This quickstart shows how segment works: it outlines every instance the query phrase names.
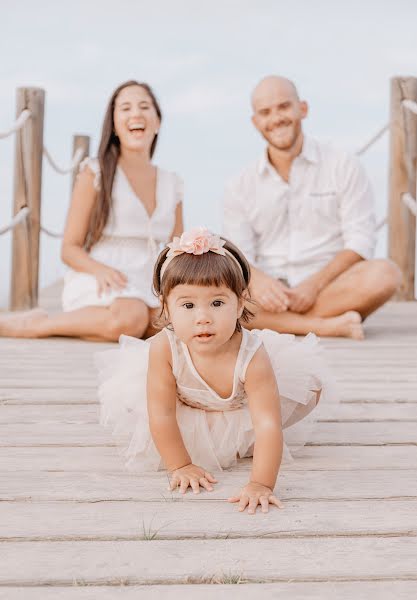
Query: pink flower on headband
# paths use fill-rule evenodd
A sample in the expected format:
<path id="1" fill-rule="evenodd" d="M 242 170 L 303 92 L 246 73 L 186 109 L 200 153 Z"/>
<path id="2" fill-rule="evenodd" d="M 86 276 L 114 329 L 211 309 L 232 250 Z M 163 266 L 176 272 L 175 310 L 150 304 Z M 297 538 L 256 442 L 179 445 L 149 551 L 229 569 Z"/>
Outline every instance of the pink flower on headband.
<path id="1" fill-rule="evenodd" d="M 179 237 L 175 237 L 172 243 L 168 244 L 170 248 L 166 258 L 168 258 L 185 253 L 197 255 L 201 255 L 210 251 L 221 255 L 225 255 L 225 251 L 223 247 L 226 242 L 218 236 L 213 234 L 207 229 L 202 227 L 198 227 L 183 233 L 179 239 Z"/>
<path id="2" fill-rule="evenodd" d="M 183 233 L 180 237 L 175 237 L 172 242 L 167 245 L 169 250 L 163 263 L 160 269 L 159 277 L 161 282 L 168 265 L 174 258 L 182 254 L 187 253 L 197 255 L 201 255 L 208 252 L 212 252 L 224 256 L 228 256 L 238 267 L 243 275 L 242 265 L 231 252 L 224 248 L 226 241 L 222 239 L 217 235 L 212 234 L 209 230 L 203 227 L 199 227 Z"/>

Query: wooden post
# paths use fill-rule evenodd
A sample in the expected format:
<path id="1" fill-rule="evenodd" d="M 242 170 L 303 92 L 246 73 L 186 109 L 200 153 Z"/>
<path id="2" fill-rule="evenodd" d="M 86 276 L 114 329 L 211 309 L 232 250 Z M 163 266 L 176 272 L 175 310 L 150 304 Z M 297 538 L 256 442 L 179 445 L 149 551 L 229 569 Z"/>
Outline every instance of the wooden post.
<path id="1" fill-rule="evenodd" d="M 391 79 L 391 110 L 390 145 L 389 202 L 389 256 L 401 269 L 403 273 L 403 283 L 396 297 L 399 300 L 414 300 L 415 243 L 416 237 L 416 220 L 414 216 L 402 201 L 402 194 L 409 192 L 415 199 L 416 191 L 417 130 L 417 116 L 401 105 L 402 101 L 406 99 L 417 101 L 417 77 L 396 77 Z"/>
<path id="2" fill-rule="evenodd" d="M 85 135 L 73 135 L 73 150 L 72 157 L 75 153 L 80 147 L 83 151 L 83 155 L 81 160 L 88 156 L 89 156 L 90 146 L 90 137 Z M 71 182 L 71 192 L 72 192 L 77 174 L 78 170 L 75 170 L 72 175 Z"/>
<path id="3" fill-rule="evenodd" d="M 37 305 L 38 293 L 39 247 L 41 196 L 44 112 L 45 94 L 44 90 L 37 88 L 18 88 L 16 96 L 16 113 L 18 117 L 24 108 L 30 110 L 31 116 L 25 124 L 16 134 L 15 152 L 14 203 L 13 214 L 17 213 L 22 207 L 26 206 L 31 210 L 27 220 L 18 225 L 13 231 L 12 248 L 12 265 L 10 302 L 11 310 L 18 310 L 31 308 Z"/>

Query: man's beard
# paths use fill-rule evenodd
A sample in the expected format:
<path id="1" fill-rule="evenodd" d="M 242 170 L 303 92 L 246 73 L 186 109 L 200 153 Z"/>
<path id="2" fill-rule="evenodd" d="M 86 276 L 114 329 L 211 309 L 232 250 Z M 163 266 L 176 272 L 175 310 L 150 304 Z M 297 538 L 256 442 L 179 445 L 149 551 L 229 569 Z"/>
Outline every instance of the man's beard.
<path id="1" fill-rule="evenodd" d="M 277 142 L 270 138 L 264 138 L 268 141 L 269 145 L 278 150 L 283 151 L 288 151 L 292 149 L 296 143 L 299 137 L 301 130 L 301 126 L 300 122 L 296 122 L 298 123 L 293 124 L 292 131 L 290 136 L 288 140 L 284 141 L 281 143 Z"/>

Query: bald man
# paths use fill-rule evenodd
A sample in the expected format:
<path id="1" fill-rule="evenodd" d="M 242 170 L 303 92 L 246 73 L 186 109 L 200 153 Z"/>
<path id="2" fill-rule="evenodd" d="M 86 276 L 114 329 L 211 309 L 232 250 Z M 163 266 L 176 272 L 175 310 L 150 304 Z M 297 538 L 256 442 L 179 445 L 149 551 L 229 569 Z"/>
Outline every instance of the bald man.
<path id="1" fill-rule="evenodd" d="M 356 158 L 304 135 L 301 124 L 308 114 L 308 104 L 300 99 L 294 83 L 282 77 L 270 76 L 260 81 L 252 94 L 253 124 L 266 141 L 266 148 L 261 158 L 244 171 L 227 186 L 224 203 L 224 234 L 244 252 L 252 265 L 251 297 L 255 302 L 255 318 L 249 326 L 303 335 L 311 331 L 323 336 L 343 336 L 361 340 L 364 336 L 362 321 L 391 297 L 401 283 L 400 270 L 390 261 L 372 259 L 376 240 L 372 192 L 365 172 Z"/>

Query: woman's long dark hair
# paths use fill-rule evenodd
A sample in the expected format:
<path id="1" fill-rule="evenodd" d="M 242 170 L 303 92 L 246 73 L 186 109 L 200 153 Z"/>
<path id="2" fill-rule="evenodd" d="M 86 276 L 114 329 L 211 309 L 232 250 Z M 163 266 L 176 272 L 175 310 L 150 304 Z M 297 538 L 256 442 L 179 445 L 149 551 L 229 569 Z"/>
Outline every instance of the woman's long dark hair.
<path id="1" fill-rule="evenodd" d="M 101 183 L 93 209 L 91 217 L 89 230 L 86 242 L 87 249 L 90 249 L 101 237 L 102 233 L 110 214 L 112 202 L 112 190 L 117 164 L 120 154 L 120 142 L 115 133 L 114 126 L 114 112 L 115 102 L 120 92 L 125 88 L 133 86 L 139 86 L 145 90 L 150 97 L 160 122 L 162 121 L 162 115 L 160 107 L 151 87 L 148 84 L 134 80 L 129 80 L 116 88 L 113 93 L 109 101 L 106 111 L 103 123 L 100 143 L 98 153 L 98 157 L 101 174 Z M 155 134 L 150 150 L 150 156 L 153 156 L 156 146 L 159 134 Z"/>

